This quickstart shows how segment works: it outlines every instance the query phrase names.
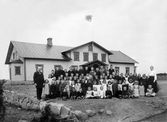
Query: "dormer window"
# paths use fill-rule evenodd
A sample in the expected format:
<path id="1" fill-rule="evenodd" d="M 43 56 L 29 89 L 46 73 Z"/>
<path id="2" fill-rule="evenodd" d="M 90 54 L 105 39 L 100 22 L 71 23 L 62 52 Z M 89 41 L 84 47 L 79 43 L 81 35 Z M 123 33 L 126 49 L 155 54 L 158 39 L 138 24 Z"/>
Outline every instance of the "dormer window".
<path id="1" fill-rule="evenodd" d="M 89 46 L 88 44 L 88 51 L 93 51 L 93 47 L 91 43 Z"/>

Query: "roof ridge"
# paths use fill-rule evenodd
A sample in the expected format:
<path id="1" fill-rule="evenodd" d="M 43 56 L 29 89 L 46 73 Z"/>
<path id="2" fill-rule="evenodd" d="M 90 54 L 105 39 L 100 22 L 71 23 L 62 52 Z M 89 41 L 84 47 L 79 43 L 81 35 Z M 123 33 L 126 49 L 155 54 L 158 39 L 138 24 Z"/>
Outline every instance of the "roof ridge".
<path id="1" fill-rule="evenodd" d="M 20 43 L 33 44 L 42 45 L 46 45 L 48 44 L 35 43 L 31 42 L 27 42 L 17 41 L 12 40 L 9 42 L 15 42 L 13 43 L 17 42 L 15 43 Z M 65 47 L 72 48 L 74 47 L 68 46 L 56 45 L 53 44 L 53 46 Z"/>

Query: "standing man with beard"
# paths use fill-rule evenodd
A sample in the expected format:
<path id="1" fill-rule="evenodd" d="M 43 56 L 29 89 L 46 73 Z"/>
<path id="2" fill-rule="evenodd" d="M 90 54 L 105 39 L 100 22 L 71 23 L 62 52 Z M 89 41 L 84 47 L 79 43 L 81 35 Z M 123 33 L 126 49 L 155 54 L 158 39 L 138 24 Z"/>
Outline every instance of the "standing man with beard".
<path id="1" fill-rule="evenodd" d="M 36 92 L 38 101 L 39 100 L 41 100 L 42 91 L 44 84 L 44 77 L 42 71 L 42 70 L 39 66 L 36 72 L 35 72 L 33 77 L 35 86 L 36 86 Z"/>

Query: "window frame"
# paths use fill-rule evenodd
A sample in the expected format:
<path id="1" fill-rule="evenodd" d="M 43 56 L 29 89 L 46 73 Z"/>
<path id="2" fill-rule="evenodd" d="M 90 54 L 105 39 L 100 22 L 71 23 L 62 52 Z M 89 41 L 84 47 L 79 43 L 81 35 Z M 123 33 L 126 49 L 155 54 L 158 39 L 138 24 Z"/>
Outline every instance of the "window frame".
<path id="1" fill-rule="evenodd" d="M 93 53 L 93 61 L 99 60 L 98 59 L 98 54 L 99 53 Z M 94 59 L 95 55 L 96 54 L 96 60 L 95 57 Z"/>
<path id="2" fill-rule="evenodd" d="M 101 54 L 101 60 L 102 62 L 106 62 L 106 58 L 106 54 Z M 104 55 L 105 57 L 103 57 Z M 104 60 L 103 61 L 103 59 L 104 59 Z"/>
<path id="3" fill-rule="evenodd" d="M 78 52 L 74 52 L 74 61 L 79 61 L 80 59 L 80 53 Z M 77 54 L 79 55 L 76 55 Z"/>
<path id="4" fill-rule="evenodd" d="M 93 46 L 94 45 L 90 44 L 88 46 L 88 51 L 93 51 Z"/>
<path id="5" fill-rule="evenodd" d="M 125 67 L 125 72 L 126 74 L 130 74 L 130 67 Z M 128 73 L 127 72 L 129 70 L 129 72 Z M 127 69 L 128 69 L 128 70 Z"/>
<path id="6" fill-rule="evenodd" d="M 83 61 L 90 61 L 89 60 L 89 53 L 88 52 L 84 52 L 83 55 Z M 87 56 L 86 58 L 84 57 Z M 86 59 L 87 59 L 88 60 L 86 60 Z"/>
<path id="7" fill-rule="evenodd" d="M 44 65 L 42 64 L 37 64 L 35 65 L 36 69 L 37 72 L 38 67 L 42 67 L 42 72 L 44 75 Z"/>
<path id="8" fill-rule="evenodd" d="M 15 66 L 15 75 L 21 75 L 21 66 Z M 19 69 L 20 70 L 17 69 L 18 67 Z M 19 71 L 19 72 L 18 73 L 18 71 Z"/>
<path id="9" fill-rule="evenodd" d="M 118 73 L 119 75 L 120 67 L 115 67 L 115 73 Z"/>

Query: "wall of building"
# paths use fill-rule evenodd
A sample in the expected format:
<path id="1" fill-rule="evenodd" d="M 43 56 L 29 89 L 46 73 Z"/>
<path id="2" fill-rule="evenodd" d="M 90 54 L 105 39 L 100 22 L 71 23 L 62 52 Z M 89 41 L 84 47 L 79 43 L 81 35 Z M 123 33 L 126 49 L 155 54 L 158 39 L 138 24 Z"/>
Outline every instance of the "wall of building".
<path id="1" fill-rule="evenodd" d="M 113 63 L 109 63 L 112 64 L 112 65 L 115 70 L 115 67 L 119 67 L 119 75 L 121 73 L 125 74 L 126 72 L 126 67 L 129 67 L 130 69 L 130 73 L 134 73 L 134 68 L 135 68 L 134 64 L 127 64 Z"/>
<path id="2" fill-rule="evenodd" d="M 71 50 L 71 54 L 69 54 L 73 60 L 74 58 L 74 52 L 79 52 L 80 54 L 79 53 L 80 58 L 79 56 L 80 60 L 78 61 L 73 61 L 73 64 L 77 64 L 80 65 L 88 62 L 88 61 L 84 61 L 84 55 L 83 57 L 84 52 L 85 52 L 89 53 L 89 62 L 92 61 L 93 61 L 93 53 L 98 53 L 98 60 L 102 61 L 100 60 L 103 60 L 101 58 L 101 54 L 106 54 L 106 62 L 103 62 L 107 64 L 109 63 L 108 60 L 108 54 L 106 52 L 99 48 L 94 45 L 93 47 L 93 51 L 88 51 L 88 45 L 84 45 L 86 46 L 83 46 L 79 48 L 72 51 Z"/>
<path id="3" fill-rule="evenodd" d="M 64 68 L 62 69 L 66 69 L 69 70 L 69 68 L 72 64 L 71 65 L 70 61 L 63 61 L 49 60 L 33 59 L 27 59 L 25 60 L 26 68 L 26 80 L 33 80 L 33 75 L 36 70 L 36 65 L 43 65 L 43 68 L 44 78 L 48 78 L 48 76 L 51 72 L 51 70 L 53 70 L 55 65 L 60 65 Z"/>
<path id="4" fill-rule="evenodd" d="M 12 76 L 10 76 L 12 81 L 23 81 L 24 79 L 24 70 L 23 63 L 12 63 L 10 64 L 9 65 L 9 75 L 10 75 Z M 15 72 L 15 66 L 20 66 L 20 70 L 21 74 L 20 75 L 16 75 Z M 11 71 L 10 72 L 10 70 L 11 70 Z M 11 73 L 12 74 L 10 74 L 10 73 Z"/>

